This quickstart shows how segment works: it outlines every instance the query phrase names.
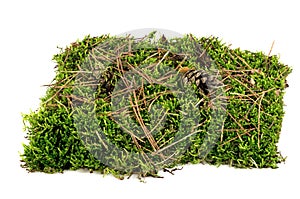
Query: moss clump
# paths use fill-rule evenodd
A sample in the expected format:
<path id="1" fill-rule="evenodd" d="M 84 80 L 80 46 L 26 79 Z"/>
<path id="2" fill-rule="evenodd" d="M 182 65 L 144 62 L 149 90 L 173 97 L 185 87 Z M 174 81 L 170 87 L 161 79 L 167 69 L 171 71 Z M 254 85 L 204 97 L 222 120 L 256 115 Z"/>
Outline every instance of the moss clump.
<path id="1" fill-rule="evenodd" d="M 153 48 L 153 34 L 137 42 L 135 38 L 125 37 L 112 37 L 104 35 L 99 37 L 87 37 L 72 44 L 53 57 L 57 64 L 55 78 L 42 99 L 40 107 L 37 111 L 24 115 L 25 126 L 28 134 L 29 144 L 24 146 L 24 152 L 21 156 L 24 167 L 30 171 L 61 172 L 68 169 L 75 170 L 81 168 L 122 176 L 137 173 L 143 176 L 156 175 L 158 170 L 190 163 L 206 163 L 214 165 L 228 165 L 241 168 L 276 168 L 278 163 L 285 161 L 277 149 L 283 115 L 283 98 L 287 75 L 291 72 L 291 68 L 279 62 L 278 56 L 268 56 L 260 52 L 253 52 L 236 49 L 231 49 L 216 38 L 196 38 L 190 35 L 178 39 L 168 40 L 162 36 Z M 178 75 L 161 76 L 171 73 L 170 67 L 177 71 L 183 68 L 196 71 L 194 77 L 201 77 L 203 82 L 190 81 L 190 87 L 194 94 L 180 97 L 180 92 L 173 93 L 170 84 L 184 88 L 182 79 L 193 76 Z M 216 140 L 211 135 L 210 128 L 214 107 L 211 102 L 217 99 L 222 103 L 226 100 L 226 105 L 219 108 L 226 112 L 219 126 Z M 216 90 L 206 91 L 207 85 L 204 69 L 210 72 L 210 76 L 219 76 L 211 81 L 218 81 L 222 87 L 222 95 L 214 94 Z M 127 45 L 120 54 L 115 54 L 121 47 L 110 49 L 106 45 L 104 53 L 95 47 L 108 43 L 116 46 L 120 41 Z M 126 82 L 138 85 L 136 89 L 130 90 L 131 94 L 120 97 L 113 90 L 117 88 L 121 91 L 130 87 Z M 190 41 L 201 46 L 203 50 L 197 48 L 199 57 L 184 55 L 181 51 L 195 53 L 195 48 L 191 48 Z M 158 153 L 152 156 L 148 155 L 166 148 L 170 154 Z M 210 136 L 211 149 L 207 149 L 205 139 Z M 189 141 L 170 146 L 176 140 L 184 139 Z M 132 78 L 136 74 L 142 76 L 143 82 Z M 189 137 L 180 129 L 191 129 Z M 164 45 L 172 43 L 170 50 L 163 49 Z M 168 84 L 160 83 L 168 77 Z M 92 123 L 86 117 L 95 118 Z M 118 149 L 110 148 L 109 142 Z M 176 153 L 180 154 L 175 158 L 171 155 Z M 196 108 L 194 98 L 198 99 Z M 97 128 L 102 130 L 95 134 Z M 198 125 L 193 127 L 195 120 Z M 128 71 L 135 71 L 131 75 Z M 92 103 L 93 110 L 89 109 Z"/>

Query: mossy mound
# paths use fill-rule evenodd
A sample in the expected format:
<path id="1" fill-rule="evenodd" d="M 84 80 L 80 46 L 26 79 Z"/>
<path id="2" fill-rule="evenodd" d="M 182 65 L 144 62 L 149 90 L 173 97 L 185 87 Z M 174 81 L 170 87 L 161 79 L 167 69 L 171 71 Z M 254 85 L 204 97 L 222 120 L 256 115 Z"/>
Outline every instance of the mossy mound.
<path id="1" fill-rule="evenodd" d="M 153 35 L 144 38 L 136 44 L 136 38 L 126 37 L 112 37 L 104 35 L 99 37 L 87 37 L 80 41 L 75 42 L 54 57 L 57 64 L 55 78 L 42 99 L 40 107 L 37 111 L 24 115 L 25 126 L 28 134 L 29 144 L 24 146 L 24 153 L 21 155 L 24 167 L 30 171 L 55 172 L 85 168 L 103 173 L 110 173 L 119 176 L 137 173 L 143 176 L 156 175 L 159 170 L 189 163 L 205 163 L 213 165 L 227 165 L 240 168 L 275 168 L 284 160 L 277 148 L 283 116 L 283 100 L 286 78 L 291 71 L 290 67 L 281 63 L 278 56 L 268 56 L 260 52 L 252 52 L 239 49 L 232 49 L 217 38 L 199 38 L 189 35 L 179 39 L 168 40 L 164 36 L 159 38 L 155 48 L 151 47 Z M 211 102 L 217 99 L 222 103 L 226 102 L 226 106 L 220 106 L 226 113 L 224 117 L 220 117 L 221 122 L 213 128 L 218 132 L 215 137 L 209 132 L 215 107 Z M 173 93 L 170 85 L 183 86 L 184 77 L 195 94 L 185 94 L 185 98 Z M 186 53 L 190 49 L 187 41 L 200 45 L 202 49 L 197 50 L 199 60 L 181 53 L 184 48 Z M 138 89 L 130 90 L 131 94 L 119 97 L 114 90 L 118 87 L 120 91 L 128 89 L 134 81 Z M 170 67 L 179 73 L 185 71 L 182 76 L 169 75 L 168 85 L 160 83 L 168 77 L 160 74 L 171 74 Z M 213 83 L 218 82 L 222 90 L 221 95 L 209 87 L 208 79 Z M 104 54 L 96 46 L 115 43 L 115 48 L 106 48 Z M 134 74 L 142 76 L 143 82 L 133 78 Z M 193 106 L 191 102 L 194 96 L 198 99 L 197 105 Z M 176 146 L 171 144 L 176 140 L 186 139 L 184 143 L 176 142 Z M 172 43 L 170 50 L 163 49 L 164 45 Z M 188 136 L 180 128 L 192 130 Z M 114 152 L 115 148 L 109 148 L 109 142 L 120 151 Z M 207 138 L 211 138 L 209 146 L 205 145 Z M 168 147 L 169 155 L 161 152 Z M 120 39 L 128 46 L 119 45 Z M 92 123 L 86 117 L 95 118 Z M 100 133 L 94 132 L 97 128 L 101 129 Z M 122 48 L 122 53 L 114 54 Z M 186 70 L 195 72 L 187 74 Z M 91 101 L 89 93 L 93 93 Z M 198 125 L 193 127 L 195 120 Z M 131 75 L 128 71 L 135 71 Z M 92 103 L 93 110 L 89 109 Z M 155 122 L 151 121 L 156 116 Z M 162 120 L 164 125 L 159 125 Z M 213 64 L 214 69 L 209 68 Z M 122 80 L 123 84 L 117 84 Z"/>

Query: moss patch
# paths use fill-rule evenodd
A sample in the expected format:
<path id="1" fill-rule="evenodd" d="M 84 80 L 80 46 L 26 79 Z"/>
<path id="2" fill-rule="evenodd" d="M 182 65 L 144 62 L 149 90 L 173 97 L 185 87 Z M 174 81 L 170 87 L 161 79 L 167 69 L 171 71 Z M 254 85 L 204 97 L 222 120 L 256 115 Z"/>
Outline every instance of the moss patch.
<path id="1" fill-rule="evenodd" d="M 83 168 L 104 173 L 110 173 L 121 178 L 122 176 L 137 173 L 143 176 L 156 175 L 159 169 L 165 169 L 189 163 L 205 163 L 213 165 L 227 165 L 240 168 L 277 168 L 277 164 L 284 160 L 277 148 L 284 113 L 283 108 L 283 98 L 287 75 L 291 72 L 291 68 L 280 62 L 278 56 L 268 56 L 260 52 L 252 52 L 239 49 L 232 49 L 215 37 L 203 38 L 198 38 L 188 35 L 180 39 L 171 46 L 171 51 L 161 48 L 167 42 L 173 42 L 163 37 L 159 40 L 157 48 L 150 48 L 148 44 L 152 43 L 153 35 L 148 36 L 133 49 L 126 47 L 127 51 L 114 59 L 108 61 L 105 70 L 96 71 L 99 62 L 92 62 L 93 68 L 86 64 L 87 58 L 96 47 L 106 42 L 115 43 L 121 38 L 126 43 L 135 42 L 134 38 L 111 37 L 104 35 L 99 37 L 87 37 L 82 40 L 73 43 L 53 57 L 57 64 L 55 77 L 53 83 L 49 86 L 46 94 L 41 100 L 40 108 L 36 111 L 23 116 L 29 141 L 29 145 L 24 145 L 24 152 L 21 156 L 23 162 L 22 166 L 30 171 L 39 171 L 52 173 Z M 170 67 L 177 71 L 181 68 L 187 68 L 191 70 L 198 70 L 196 64 L 207 69 L 207 64 L 213 64 L 217 71 L 224 95 L 211 97 L 212 93 L 205 93 L 204 84 L 199 85 L 195 82 L 191 82 L 191 88 L 200 102 L 196 108 L 190 108 L 192 95 L 181 98 L 176 94 L 172 93 L 170 87 L 160 84 L 161 74 L 168 74 Z M 140 69 L 143 68 L 143 75 L 150 75 L 154 77 L 145 84 L 138 82 L 143 85 L 136 89 L 126 98 L 113 98 L 120 100 L 112 102 L 113 92 L 124 75 L 129 71 Z M 213 140 L 213 148 L 204 154 L 202 146 L 207 135 L 213 109 L 211 101 L 219 97 L 226 101 L 224 121 L 220 127 L 217 139 Z M 199 125 L 192 128 L 195 133 L 188 138 L 189 146 L 178 145 L 172 150 L 181 152 L 175 159 L 159 156 L 152 158 L 162 165 L 152 164 L 148 159 L 147 153 L 160 150 L 173 143 L 175 136 L 187 136 L 179 130 L 182 126 L 190 129 L 193 122 L 183 118 L 196 119 Z M 185 44 L 191 40 L 202 47 L 198 53 L 207 53 L 211 61 L 204 57 L 199 60 L 193 59 L 179 53 L 178 49 L 184 48 L 188 50 L 190 46 Z M 85 127 L 85 120 L 81 117 L 89 115 L 90 109 L 82 108 L 93 103 L 97 126 L 89 129 L 80 129 L 81 134 L 77 133 L 80 127 Z M 123 159 L 118 156 L 106 149 L 107 142 L 100 143 L 101 138 L 107 139 L 115 146 L 124 150 Z M 176 77 L 168 76 L 170 84 L 177 85 L 183 83 Z M 151 122 L 153 116 L 164 121 L 164 125 Z M 88 71 L 96 75 L 98 82 L 89 80 Z M 126 113 L 119 110 L 125 105 L 127 113 L 131 117 L 117 117 Z M 85 93 L 90 93 L 91 87 L 94 93 L 92 102 Z M 101 135 L 91 131 L 97 128 L 101 128 Z M 102 53 L 96 52 L 97 57 L 103 61 Z M 122 124 L 127 122 L 130 128 L 126 130 Z M 107 52 L 114 52 L 118 49 L 107 49 Z M 112 103 L 119 108 L 113 110 Z M 194 110 L 186 114 L 183 110 Z M 144 135 L 140 134 L 139 128 L 143 130 Z M 156 129 L 155 134 L 151 133 L 151 129 Z M 129 82 L 136 81 L 128 77 Z M 80 112 L 75 108 L 81 106 Z M 144 160 L 139 164 L 139 158 Z M 152 114 L 148 114 L 151 108 Z M 185 78 L 184 74 L 179 77 Z M 98 59 L 87 59 L 91 61 Z"/>

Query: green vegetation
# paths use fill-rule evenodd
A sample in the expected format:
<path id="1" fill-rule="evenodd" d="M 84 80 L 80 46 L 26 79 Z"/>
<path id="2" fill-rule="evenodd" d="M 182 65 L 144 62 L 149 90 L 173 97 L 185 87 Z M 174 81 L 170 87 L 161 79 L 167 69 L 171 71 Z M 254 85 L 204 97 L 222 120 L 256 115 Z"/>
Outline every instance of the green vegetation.
<path id="1" fill-rule="evenodd" d="M 164 37 L 159 38 L 153 47 L 154 34 L 151 34 L 137 42 L 136 38 L 126 37 L 112 37 L 105 35 L 93 38 L 87 37 L 74 43 L 53 57 L 57 64 L 55 77 L 41 101 L 40 109 L 23 116 L 29 144 L 24 146 L 24 151 L 22 155 L 22 166 L 30 171 L 40 171 L 50 173 L 83 168 L 104 173 L 110 173 L 120 178 L 136 173 L 142 176 L 157 176 L 157 172 L 161 169 L 171 168 L 189 163 L 204 163 L 214 165 L 227 165 L 240 168 L 276 168 L 284 159 L 277 148 L 283 116 L 283 97 L 286 86 L 286 78 L 292 69 L 281 63 L 278 57 L 266 55 L 261 52 L 252 52 L 239 49 L 231 49 L 216 38 L 196 38 L 191 35 L 169 40 Z M 205 81 L 199 84 L 188 78 L 189 84 L 181 81 L 185 76 L 179 72 L 181 68 L 190 68 L 202 74 L 209 74 L 211 83 L 219 82 L 217 88 L 205 89 Z M 164 49 L 167 44 L 170 49 Z M 210 128 L 216 130 L 213 134 Z M 136 89 L 129 89 L 135 85 Z M 219 122 L 213 123 L 216 118 Z M 203 48 L 198 48 L 199 43 Z"/>

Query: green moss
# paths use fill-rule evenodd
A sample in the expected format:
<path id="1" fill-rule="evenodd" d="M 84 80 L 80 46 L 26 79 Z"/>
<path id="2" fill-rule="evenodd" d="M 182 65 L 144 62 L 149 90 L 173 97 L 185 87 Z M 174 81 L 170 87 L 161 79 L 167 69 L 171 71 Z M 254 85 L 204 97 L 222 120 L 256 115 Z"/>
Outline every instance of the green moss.
<path id="1" fill-rule="evenodd" d="M 284 160 L 277 148 L 284 113 L 283 108 L 283 98 L 287 75 L 291 72 L 290 68 L 280 62 L 278 56 L 268 56 L 260 52 L 253 52 L 236 49 L 231 49 L 216 38 L 192 38 L 203 47 L 212 60 L 218 71 L 224 86 L 225 96 L 227 100 L 225 121 L 219 138 L 215 141 L 215 145 L 209 153 L 201 156 L 201 145 L 204 141 L 211 120 L 210 116 L 212 109 L 208 99 L 194 86 L 197 97 L 205 99 L 196 113 L 187 113 L 190 117 L 197 118 L 202 125 L 196 128 L 199 132 L 189 139 L 191 145 L 175 160 L 160 167 L 164 168 L 191 163 L 205 163 L 215 165 L 228 165 L 241 168 L 276 168 L 278 164 Z M 81 138 L 74 123 L 74 104 L 83 104 L 88 102 L 81 101 L 74 96 L 74 87 L 80 70 L 88 55 L 97 45 L 108 41 L 112 43 L 118 41 L 106 35 L 98 37 L 88 37 L 74 43 L 53 57 L 57 64 L 56 73 L 53 84 L 49 86 L 46 95 L 42 98 L 40 107 L 37 111 L 24 115 L 25 126 L 30 144 L 24 146 L 24 152 L 21 156 L 24 167 L 30 171 L 59 172 L 70 169 L 86 168 L 92 171 L 99 171 L 103 173 L 111 173 L 116 176 L 128 175 L 132 173 L 138 173 L 144 175 L 157 175 L 157 166 L 150 169 L 153 165 L 145 165 L 141 164 L 136 167 L 129 163 L 118 160 L 118 157 L 106 157 L 107 153 L 100 154 L 90 153 L 99 150 L 103 145 L 95 145 L 94 136 L 87 131 L 91 144 L 87 146 Z M 177 54 L 178 49 L 190 48 L 186 41 L 191 38 L 187 36 L 174 46 L 172 45 L 173 53 L 159 48 L 149 48 L 150 39 L 140 43 L 137 50 L 132 51 L 128 50 L 129 54 L 124 54 L 119 58 L 123 68 L 121 72 L 118 68 L 118 64 L 115 59 L 109 66 L 105 74 L 99 75 L 103 81 L 99 83 L 94 103 L 98 124 L 102 128 L 103 136 L 110 140 L 114 145 L 134 154 L 143 151 L 153 151 L 153 142 L 145 137 L 137 144 L 129 133 L 124 132 L 118 123 L 112 119 L 111 98 L 110 94 L 124 73 L 132 67 L 148 66 L 161 60 L 161 67 L 147 71 L 158 78 L 161 73 L 166 70 L 165 66 L 176 68 L 179 64 L 183 67 L 195 68 L 195 64 L 193 59 L 187 61 Z M 146 127 L 151 130 L 156 124 L 151 123 L 151 116 L 147 111 L 153 99 L 165 109 L 158 107 L 154 111 L 160 115 L 165 114 L 160 110 L 168 110 L 165 124 L 154 136 L 155 143 L 161 148 L 171 144 L 176 134 L 180 135 L 179 126 L 184 124 L 188 128 L 191 123 L 187 121 L 182 122 L 182 110 L 189 107 L 189 101 L 178 98 L 170 92 L 166 86 L 155 84 L 153 85 L 146 85 L 141 89 L 136 91 L 137 95 L 132 101 L 137 101 L 141 117 Z M 134 106 L 130 107 L 131 119 L 135 124 L 134 128 L 130 129 L 131 132 L 138 132 L 139 121 L 134 116 Z M 105 164 L 98 159 L 112 161 L 112 165 Z M 81 87 L 83 93 L 90 89 Z M 126 166 L 128 163 L 127 170 L 118 169 Z M 120 104 L 125 103 L 121 99 Z M 172 79 L 176 83 L 177 79 Z"/>

